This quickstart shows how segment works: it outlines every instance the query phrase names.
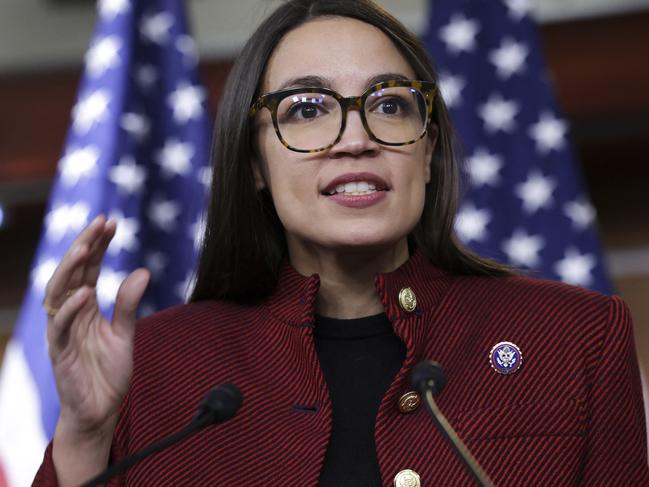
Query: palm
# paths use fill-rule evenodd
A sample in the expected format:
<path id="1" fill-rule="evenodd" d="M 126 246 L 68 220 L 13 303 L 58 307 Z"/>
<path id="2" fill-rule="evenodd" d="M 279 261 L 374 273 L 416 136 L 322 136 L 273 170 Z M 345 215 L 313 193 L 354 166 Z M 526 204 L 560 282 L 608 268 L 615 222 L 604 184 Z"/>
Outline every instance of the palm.
<path id="1" fill-rule="evenodd" d="M 99 219 L 91 224 L 77 239 L 61 262 L 48 285 L 47 298 L 48 306 L 57 306 L 48 323 L 48 339 L 51 358 L 61 405 L 61 417 L 73 425 L 73 429 L 81 433 L 112 428 L 130 380 L 132 369 L 133 334 L 135 319 L 135 310 L 148 281 L 148 274 L 141 270 L 135 271 L 125 281 L 119 291 L 112 323 L 103 317 L 98 307 L 95 290 L 101 261 L 115 230 L 114 224 Z"/>
<path id="2" fill-rule="evenodd" d="M 113 329 L 108 321 L 102 316 L 91 297 L 93 311 L 81 313 L 77 320 L 89 320 L 85 336 L 75 332 L 67 338 L 67 342 L 53 361 L 55 377 L 60 378 L 57 384 L 61 401 L 61 408 L 77 417 L 86 429 L 106 421 L 119 405 L 126 392 L 131 375 L 132 365 L 132 339 L 128 336 L 122 336 Z"/>

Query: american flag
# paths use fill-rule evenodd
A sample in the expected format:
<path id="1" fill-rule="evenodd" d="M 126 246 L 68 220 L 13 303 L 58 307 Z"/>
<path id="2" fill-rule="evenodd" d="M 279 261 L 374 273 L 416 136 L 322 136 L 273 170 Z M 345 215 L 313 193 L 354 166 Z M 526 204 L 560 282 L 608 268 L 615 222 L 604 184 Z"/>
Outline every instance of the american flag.
<path id="1" fill-rule="evenodd" d="M 464 168 L 463 200 L 455 225 L 457 235 L 477 253 L 529 270 L 532 275 L 557 280 L 610 293 L 611 287 L 604 267 L 595 226 L 595 212 L 585 191 L 580 172 L 570 145 L 568 125 L 559 113 L 541 51 L 536 27 L 530 16 L 533 5 L 532 0 L 433 0 L 430 5 L 428 30 L 425 35 L 425 42 L 440 74 L 440 88 L 462 140 L 465 159 Z"/>
<path id="2" fill-rule="evenodd" d="M 58 400 L 48 357 L 45 328 L 46 317 L 42 307 L 45 286 L 58 262 L 78 232 L 101 212 L 119 221 L 117 232 L 108 250 L 97 285 L 98 301 L 103 312 L 110 317 L 119 284 L 129 272 L 140 266 L 147 267 L 153 275 L 139 313 L 144 314 L 184 301 L 190 289 L 196 257 L 202 235 L 204 207 L 210 179 L 209 154 L 210 126 L 206 92 L 198 80 L 196 45 L 188 33 L 183 0 L 99 0 L 95 32 L 85 59 L 85 66 L 63 154 L 51 194 L 40 243 L 34 260 L 30 282 L 12 338 L 6 350 L 0 378 L 0 485 L 17 486 L 30 485 L 55 426 L 58 415 Z"/>

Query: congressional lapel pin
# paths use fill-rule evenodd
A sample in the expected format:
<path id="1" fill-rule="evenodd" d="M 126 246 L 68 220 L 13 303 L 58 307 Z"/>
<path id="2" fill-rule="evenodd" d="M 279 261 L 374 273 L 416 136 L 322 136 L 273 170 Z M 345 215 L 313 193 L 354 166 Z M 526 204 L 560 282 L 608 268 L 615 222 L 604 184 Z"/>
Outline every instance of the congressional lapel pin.
<path id="1" fill-rule="evenodd" d="M 520 349 L 515 343 L 504 341 L 494 345 L 490 352 L 489 357 L 491 367 L 497 372 L 504 375 L 508 375 L 514 373 L 519 370 L 522 364 L 523 357 Z"/>

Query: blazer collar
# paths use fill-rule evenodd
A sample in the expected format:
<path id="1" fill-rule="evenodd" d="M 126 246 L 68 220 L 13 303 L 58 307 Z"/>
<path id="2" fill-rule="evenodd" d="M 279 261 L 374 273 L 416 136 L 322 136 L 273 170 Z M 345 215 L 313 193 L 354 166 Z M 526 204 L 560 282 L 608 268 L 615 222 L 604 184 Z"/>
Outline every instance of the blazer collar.
<path id="1" fill-rule="evenodd" d="M 407 262 L 393 272 L 376 274 L 374 280 L 375 287 L 389 319 L 393 323 L 421 316 L 436 306 L 450 281 L 450 276 L 444 271 L 434 266 L 421 249 L 416 249 Z M 304 276 L 298 273 L 285 259 L 280 268 L 278 281 L 275 291 L 266 301 L 271 313 L 282 321 L 297 327 L 313 326 L 317 293 L 319 289 L 320 280 L 318 275 Z M 407 294 L 416 298 L 416 306 L 410 312 L 404 304 Z"/>

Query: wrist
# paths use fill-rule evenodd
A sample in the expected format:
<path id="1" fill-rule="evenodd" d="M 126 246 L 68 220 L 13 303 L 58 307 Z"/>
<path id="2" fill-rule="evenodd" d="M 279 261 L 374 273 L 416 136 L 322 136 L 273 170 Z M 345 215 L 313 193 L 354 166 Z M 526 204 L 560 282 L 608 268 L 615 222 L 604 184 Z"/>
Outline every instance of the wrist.
<path id="1" fill-rule="evenodd" d="M 108 465 L 114 428 L 113 425 L 90 431 L 85 431 L 60 418 L 57 424 L 53 440 L 52 457 L 60 487 L 71 485 L 77 486 L 102 472 Z"/>

